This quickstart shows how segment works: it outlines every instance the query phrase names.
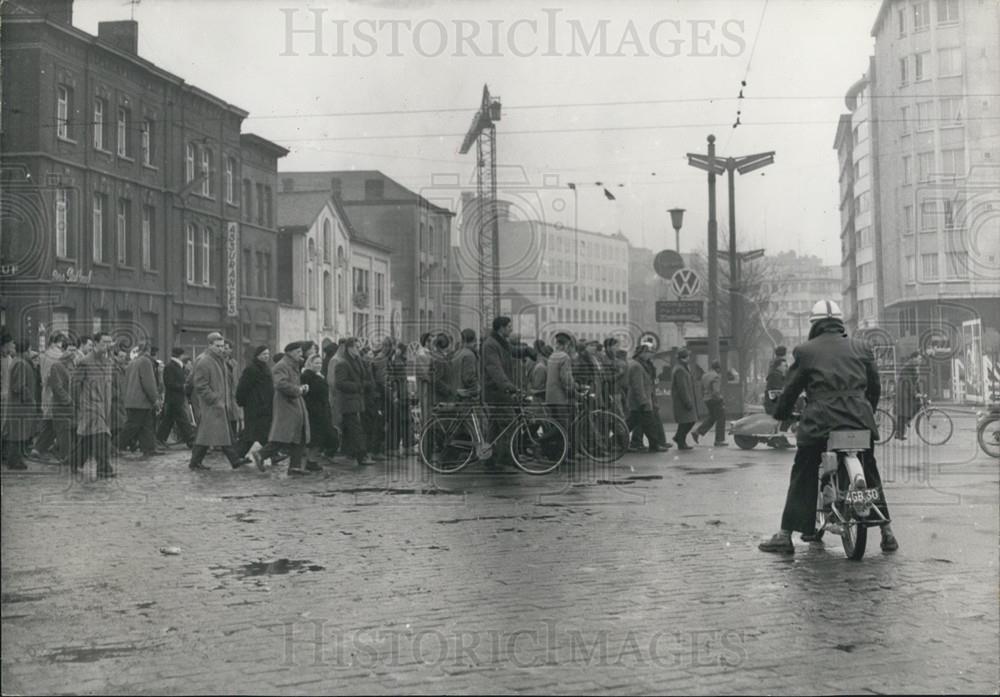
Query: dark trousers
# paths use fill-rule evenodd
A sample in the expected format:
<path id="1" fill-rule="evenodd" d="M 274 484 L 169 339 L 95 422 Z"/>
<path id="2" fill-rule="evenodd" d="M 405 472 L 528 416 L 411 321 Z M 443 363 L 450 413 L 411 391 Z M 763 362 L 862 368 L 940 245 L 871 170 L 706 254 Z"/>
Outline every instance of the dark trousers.
<path id="1" fill-rule="evenodd" d="M 203 461 L 210 448 L 204 445 L 193 445 L 191 449 L 191 455 L 190 466 L 200 465 Z M 235 465 L 239 461 L 240 457 L 235 446 L 219 446 L 231 465 Z"/>
<path id="2" fill-rule="evenodd" d="M 34 448 L 39 454 L 43 454 L 47 452 L 53 444 L 57 442 L 57 434 L 53 418 L 48 418 L 43 420 L 42 428 L 36 437 L 34 443 Z M 59 456 L 65 457 L 67 452 L 63 451 L 62 453 L 58 453 Z"/>
<path id="3" fill-rule="evenodd" d="M 365 423 L 368 448 L 372 453 L 380 454 L 384 451 L 386 438 L 386 421 L 387 413 L 384 396 L 380 395 L 375 398 L 376 402 L 365 412 Z"/>
<path id="4" fill-rule="evenodd" d="M 412 431 L 410 417 L 410 407 L 408 395 L 391 403 L 388 433 L 388 449 L 393 450 L 400 447 L 409 448 L 413 445 Z"/>
<path id="5" fill-rule="evenodd" d="M 568 450 L 567 457 L 573 458 L 579 451 L 577 440 L 580 435 L 574 427 L 575 417 L 574 405 L 570 404 L 551 404 L 546 406 L 549 415 L 561 425 L 566 432 L 568 439 Z"/>
<path id="6" fill-rule="evenodd" d="M 128 408 L 127 413 L 127 421 L 120 434 L 118 445 L 120 449 L 126 449 L 137 437 L 142 452 L 148 455 L 153 453 L 156 447 L 155 442 L 153 409 L 138 409 Z"/>
<path id="7" fill-rule="evenodd" d="M 797 449 L 790 476 L 790 480 L 781 522 L 781 529 L 806 533 L 815 532 L 819 469 L 822 455 L 826 448 L 826 442 L 813 445 L 800 445 Z M 869 450 L 860 454 L 865 478 L 869 488 L 881 487 L 882 483 L 873 452 Z M 888 509 L 883 491 L 882 499 L 878 506 L 884 516 L 889 517 Z"/>
<path id="8" fill-rule="evenodd" d="M 74 420 L 72 416 L 68 415 L 53 415 L 53 427 L 59 456 L 65 462 L 70 462 L 72 455 L 74 436 Z"/>
<path id="9" fill-rule="evenodd" d="M 191 447 L 195 437 L 195 432 L 189 416 L 186 402 L 167 402 L 164 407 L 156 436 L 161 443 L 166 443 L 172 429 L 176 428 L 181 441 Z"/>
<path id="10" fill-rule="evenodd" d="M 494 445 L 491 460 L 495 459 L 504 464 L 512 464 L 510 452 L 510 438 L 514 429 L 508 429 L 501 439 L 497 440 L 499 434 L 507 428 L 513 419 L 514 409 L 512 402 L 499 400 L 485 405 L 488 424 L 489 439 Z M 569 446 L 572 452 L 572 440 Z"/>
<path id="11" fill-rule="evenodd" d="M 258 451 L 259 456 L 261 460 L 272 459 L 282 451 L 288 452 L 289 457 L 289 469 L 300 469 L 302 465 L 302 460 L 306 447 L 304 443 L 287 443 L 270 441 Z"/>
<path id="12" fill-rule="evenodd" d="M 2 445 L 3 464 L 9 468 L 14 469 L 21 469 L 25 468 L 23 461 L 23 449 L 27 441 L 20 441 L 4 438 Z"/>
<path id="13" fill-rule="evenodd" d="M 715 442 L 720 443 L 725 441 L 725 421 L 724 404 L 722 400 L 705 401 L 708 411 L 708 415 L 702 422 L 696 431 L 700 437 L 707 434 L 714 425 L 715 429 Z"/>
<path id="14" fill-rule="evenodd" d="M 81 470 L 83 466 L 92 456 L 96 461 L 98 474 L 111 471 L 110 458 L 112 446 L 111 435 L 104 433 L 89 435 L 80 435 L 77 440 L 77 444 L 71 460 L 73 470 Z"/>
<path id="15" fill-rule="evenodd" d="M 653 450 L 658 445 L 664 445 L 665 438 L 662 432 L 662 425 L 655 416 L 656 412 L 649 410 L 634 410 L 629 414 L 628 424 L 632 432 L 632 447 L 642 447 L 644 435 L 648 443 L 648 447 Z"/>
<path id="16" fill-rule="evenodd" d="M 686 438 L 688 434 L 693 428 L 696 422 L 692 421 L 688 422 L 679 423 L 673 439 L 680 446 L 686 445 Z"/>
<path id="17" fill-rule="evenodd" d="M 355 458 L 358 462 L 362 462 L 365 458 L 367 453 L 367 445 L 365 432 L 362 426 L 360 413 L 346 413 L 342 415 L 341 427 L 342 439 L 342 450 L 351 457 Z"/>

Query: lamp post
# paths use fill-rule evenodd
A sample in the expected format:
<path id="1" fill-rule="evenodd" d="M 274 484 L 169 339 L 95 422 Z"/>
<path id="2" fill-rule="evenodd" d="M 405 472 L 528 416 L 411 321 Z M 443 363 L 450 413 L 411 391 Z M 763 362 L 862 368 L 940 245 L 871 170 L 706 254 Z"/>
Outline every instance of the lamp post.
<path id="1" fill-rule="evenodd" d="M 682 226 L 685 209 L 681 208 L 673 208 L 668 210 L 671 217 L 671 222 L 672 226 L 675 231 L 675 250 L 680 254 L 679 245 L 679 234 Z"/>

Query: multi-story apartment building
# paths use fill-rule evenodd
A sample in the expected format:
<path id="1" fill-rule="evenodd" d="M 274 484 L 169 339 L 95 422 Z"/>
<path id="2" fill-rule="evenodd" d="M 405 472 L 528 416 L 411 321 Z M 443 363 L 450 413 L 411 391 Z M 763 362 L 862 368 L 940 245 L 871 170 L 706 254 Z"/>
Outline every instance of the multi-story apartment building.
<path id="1" fill-rule="evenodd" d="M 453 309 L 450 317 L 446 302 L 450 264 L 452 212 L 433 203 L 378 171 L 326 171 L 322 172 L 280 172 L 281 193 L 322 192 L 333 196 L 344 209 L 359 237 L 381 248 L 391 249 L 392 280 L 386 304 L 399 303 L 400 315 L 394 335 L 404 341 L 416 341 L 422 332 L 451 326 L 457 318 Z"/>
<path id="2" fill-rule="evenodd" d="M 210 331 L 221 330 L 238 344 L 263 337 L 267 308 L 251 302 L 241 320 L 239 280 L 241 199 L 244 153 L 253 159 L 250 178 L 260 182 L 265 216 L 247 236 L 252 247 L 261 247 L 273 227 L 270 183 L 281 148 L 259 138 L 241 142 L 240 129 L 246 112 L 192 85 L 138 56 L 138 25 L 135 21 L 101 22 L 95 37 L 72 26 L 72 0 L 19 0 L 3 4 L 3 193 L 5 209 L 19 212 L 3 224 L 0 288 L 0 319 L 19 336 L 40 336 L 59 328 L 81 335 L 103 327 L 122 339 L 199 348 Z"/>
<path id="3" fill-rule="evenodd" d="M 511 315 L 517 331 L 528 341 L 540 337 L 550 342 L 557 331 L 567 331 L 582 339 L 603 339 L 610 335 L 629 333 L 629 256 L 627 239 L 621 234 L 610 236 L 545 221 L 512 219 L 508 202 L 498 201 L 501 314 Z M 481 326 L 478 314 L 478 280 L 476 266 L 470 262 L 461 283 L 462 324 L 475 328 Z M 475 234 L 461 234 L 461 243 L 467 246 L 477 239 Z M 475 250 L 460 249 L 464 259 L 475 259 Z M 465 198 L 463 206 L 474 205 L 472 198 Z"/>
<path id="4" fill-rule="evenodd" d="M 936 397 L 982 396 L 986 346 L 1000 329 L 1000 236 L 993 213 L 1000 184 L 1000 119 L 995 85 L 1000 84 L 1000 6 L 992 2 L 949 0 L 883 0 L 871 33 L 875 40 L 875 54 L 865 80 L 850 88 L 847 99 L 851 123 L 868 137 L 852 139 L 854 172 L 853 192 L 854 260 L 845 257 L 845 272 L 855 269 L 858 327 L 880 326 L 894 337 L 896 355 L 918 350 L 931 353 L 929 385 Z M 838 136 L 840 159 L 845 160 L 844 139 Z M 859 198 L 870 193 L 870 205 L 866 210 Z"/>
<path id="5" fill-rule="evenodd" d="M 791 251 L 767 258 L 770 263 L 769 279 L 764 290 L 769 302 L 766 318 L 767 324 L 781 332 L 781 340 L 792 346 L 805 342 L 808 338 L 810 323 L 808 318 L 812 307 L 818 300 L 831 299 L 842 305 L 842 287 L 840 267 L 823 265 L 817 257 L 801 257 Z"/>
<path id="6" fill-rule="evenodd" d="M 304 337 L 320 344 L 324 338 L 338 340 L 353 335 L 375 344 L 395 329 L 389 295 L 392 280 L 390 270 L 391 249 L 364 239 L 353 227 L 341 203 L 328 191 L 312 192 L 283 192 L 278 195 L 278 217 L 279 221 L 278 292 L 280 300 L 280 344 Z"/>

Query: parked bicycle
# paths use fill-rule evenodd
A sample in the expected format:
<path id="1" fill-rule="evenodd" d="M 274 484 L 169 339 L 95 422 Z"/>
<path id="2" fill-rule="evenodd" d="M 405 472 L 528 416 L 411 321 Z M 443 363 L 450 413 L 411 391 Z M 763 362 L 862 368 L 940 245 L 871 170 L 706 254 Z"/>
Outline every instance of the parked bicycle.
<path id="1" fill-rule="evenodd" d="M 954 431 L 953 419 L 942 409 L 933 405 L 927 394 L 921 392 L 916 395 L 921 405 L 912 420 L 915 432 L 920 439 L 929 445 L 942 445 L 948 442 Z M 876 420 L 879 427 L 880 438 L 877 443 L 884 443 L 896 434 L 896 421 L 895 414 L 891 415 L 883 409 L 877 409 Z"/>
<path id="2" fill-rule="evenodd" d="M 989 456 L 1000 459 L 1000 404 L 993 404 L 988 410 L 980 413 L 977 420 L 977 440 L 980 448 Z"/>
<path id="3" fill-rule="evenodd" d="M 569 439 L 563 426 L 534 406 L 534 399 L 519 393 L 513 405 L 513 417 L 505 427 L 490 440 L 485 433 L 485 417 L 477 396 L 459 391 L 460 402 L 439 404 L 419 435 L 418 451 L 424 464 L 436 473 L 447 474 L 458 472 L 475 459 L 482 461 L 492 457 L 499 443 L 507 441 L 511 459 L 518 468 L 529 474 L 538 475 L 546 474 L 558 468 L 566 459 L 569 449 Z"/>
<path id="4" fill-rule="evenodd" d="M 574 435 L 574 444 L 582 455 L 598 463 L 610 463 L 618 461 L 628 450 L 630 432 L 626 422 L 622 417 L 612 411 L 599 407 L 597 394 L 588 387 L 579 392 L 576 404 L 576 414 L 571 430 Z"/>

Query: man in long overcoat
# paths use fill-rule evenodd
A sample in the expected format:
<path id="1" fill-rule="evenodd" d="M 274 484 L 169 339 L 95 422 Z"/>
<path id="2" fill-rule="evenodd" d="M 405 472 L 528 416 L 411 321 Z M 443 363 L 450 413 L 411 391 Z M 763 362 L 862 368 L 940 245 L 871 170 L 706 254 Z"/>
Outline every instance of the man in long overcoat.
<path id="1" fill-rule="evenodd" d="M 194 400 L 199 404 L 200 418 L 189 467 L 193 470 L 205 470 L 210 469 L 202 463 L 210 447 L 220 447 L 234 470 L 249 461 L 241 458 L 236 450 L 231 425 L 236 410 L 229 370 L 225 362 L 225 344 L 221 334 L 214 332 L 208 335 L 209 348 L 196 359 L 192 375 Z"/>
<path id="2" fill-rule="evenodd" d="M 74 471 L 79 471 L 91 455 L 97 462 L 97 478 L 108 478 L 116 476 L 110 465 L 112 442 L 111 437 L 113 420 L 112 409 L 112 376 L 114 368 L 109 354 L 112 344 L 112 338 L 108 332 L 98 332 L 94 337 L 93 350 L 84 356 L 77 365 L 73 377 L 73 396 L 77 421 L 76 433 L 78 437 L 70 465 Z"/>
<path id="3" fill-rule="evenodd" d="M 626 367 L 626 402 L 628 410 L 628 424 L 634 434 L 635 450 L 641 450 L 643 434 L 648 439 L 648 452 L 662 452 L 669 449 L 669 445 L 664 442 L 662 428 L 659 422 L 659 413 L 656 408 L 654 376 L 655 372 L 647 358 L 652 352 L 652 344 L 640 343 Z"/>
<path id="4" fill-rule="evenodd" d="M 272 401 L 272 421 L 267 444 L 252 456 L 259 469 L 263 469 L 263 460 L 275 457 L 281 449 L 289 452 L 288 474 L 304 474 L 306 470 L 301 466 L 305 448 L 311 438 L 306 406 L 303 397 L 308 391 L 310 387 L 301 384 L 301 371 L 303 359 L 303 350 L 301 342 L 294 342 L 285 346 L 284 353 L 281 359 L 272 369 L 273 396 Z"/>
<path id="5" fill-rule="evenodd" d="M 8 468 L 20 470 L 27 469 L 23 461 L 23 448 L 38 432 L 40 425 L 40 415 L 35 387 L 35 375 L 29 359 L 30 343 L 22 340 L 16 343 L 16 356 L 11 364 L 9 376 L 9 398 L 3 423 L 4 461 Z"/>
<path id="6" fill-rule="evenodd" d="M 270 430 L 273 410 L 273 382 L 271 373 L 272 363 L 269 348 L 262 344 L 255 349 L 253 359 L 241 375 L 235 394 L 237 404 L 244 409 L 244 425 L 237 450 L 241 457 L 245 456 L 256 441 L 263 447 L 267 442 Z"/>
<path id="7" fill-rule="evenodd" d="M 689 350 L 681 348 L 677 354 L 677 363 L 673 369 L 671 381 L 671 392 L 674 417 L 678 425 L 674 438 L 679 450 L 688 450 L 693 449 L 686 442 L 687 435 L 694 426 L 699 417 L 698 401 L 696 397 L 695 382 L 688 365 L 689 359 Z"/>
<path id="8" fill-rule="evenodd" d="M 334 359 L 330 365 L 333 370 L 333 397 L 332 410 L 340 416 L 343 437 L 342 446 L 345 452 L 356 460 L 359 466 L 372 464 L 373 460 L 369 457 L 365 434 L 360 421 L 360 416 L 364 410 L 365 369 L 353 338 L 349 338 L 342 342 Z"/>

